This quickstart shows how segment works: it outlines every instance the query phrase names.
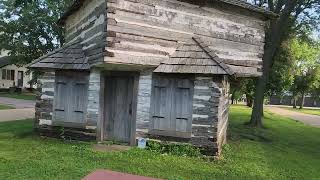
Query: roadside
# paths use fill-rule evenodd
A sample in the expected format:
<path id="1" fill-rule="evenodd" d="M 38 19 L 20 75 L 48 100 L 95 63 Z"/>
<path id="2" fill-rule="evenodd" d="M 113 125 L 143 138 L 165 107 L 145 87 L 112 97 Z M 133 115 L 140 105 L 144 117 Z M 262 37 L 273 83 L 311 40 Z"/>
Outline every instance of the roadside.
<path id="1" fill-rule="evenodd" d="M 320 116 L 307 114 L 301 112 L 291 111 L 293 110 L 288 110 L 282 107 L 270 106 L 266 106 L 266 109 L 271 112 L 276 114 L 290 118 L 294 120 L 296 120 L 315 127 L 320 127 Z"/>
<path id="2" fill-rule="evenodd" d="M 33 100 L 27 100 L 19 99 L 4 97 L 0 97 L 0 104 L 3 105 L 11 106 L 16 108 L 16 109 L 33 108 L 35 107 L 35 101 Z"/>
<path id="3" fill-rule="evenodd" d="M 316 115 L 320 116 L 320 108 L 318 107 L 305 107 L 302 109 L 296 108 L 295 110 L 292 106 L 278 105 L 268 105 L 274 107 L 283 108 L 287 110 L 303 113 L 305 114 Z"/>
<path id="4" fill-rule="evenodd" d="M 0 104 L 0 110 L 14 109 L 15 109 L 15 107 L 7 105 Z"/>
<path id="5" fill-rule="evenodd" d="M 0 110 L 0 122 L 12 121 L 21 120 L 30 119 L 35 117 L 35 109 L 33 108 L 26 108 L 24 109 L 16 109 L 4 110 Z"/>
<path id="6" fill-rule="evenodd" d="M 4 92 L 0 92 L 0 97 L 4 97 L 17 99 L 28 100 L 34 100 L 32 101 L 36 100 L 36 97 L 34 93 L 12 93 Z"/>
<path id="7" fill-rule="evenodd" d="M 35 117 L 35 101 L 31 100 L 13 99 L 15 98 L 0 97 L 0 122 L 11 121 L 27 119 L 30 119 Z"/>

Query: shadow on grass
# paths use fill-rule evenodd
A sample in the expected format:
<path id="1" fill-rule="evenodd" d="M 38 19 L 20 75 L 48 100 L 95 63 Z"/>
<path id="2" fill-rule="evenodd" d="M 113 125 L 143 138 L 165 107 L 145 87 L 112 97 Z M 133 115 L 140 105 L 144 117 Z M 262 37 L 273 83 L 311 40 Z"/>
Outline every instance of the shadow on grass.
<path id="1" fill-rule="evenodd" d="M 0 123 L 0 134 L 9 134 L 13 136 L 14 137 L 21 138 L 25 138 L 34 136 L 35 134 L 33 130 L 33 120 L 31 119 L 25 119 L 27 120 L 12 121 L 8 122 L 4 122 Z"/>

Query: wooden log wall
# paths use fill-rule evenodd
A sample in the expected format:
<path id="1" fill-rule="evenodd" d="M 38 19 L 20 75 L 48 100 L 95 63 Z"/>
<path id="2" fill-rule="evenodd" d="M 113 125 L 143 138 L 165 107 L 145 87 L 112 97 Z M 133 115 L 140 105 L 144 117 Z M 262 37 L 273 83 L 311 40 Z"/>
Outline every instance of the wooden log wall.
<path id="1" fill-rule="evenodd" d="M 90 64 L 103 61 L 103 52 L 105 48 L 106 34 L 106 0 L 86 0 L 80 9 L 75 12 L 66 19 L 65 23 L 65 27 L 66 31 L 65 33 L 66 43 L 70 43 L 76 41 L 81 41 L 85 54 L 88 58 Z"/>
<path id="2" fill-rule="evenodd" d="M 172 0 L 112 0 L 107 2 L 107 45 L 105 55 L 105 61 L 109 63 L 118 63 L 141 64 L 155 66 L 172 54 L 181 43 L 192 41 L 192 37 L 197 36 L 202 37 L 211 49 L 215 50 L 219 57 L 237 66 L 260 67 L 262 59 L 265 36 L 265 23 L 263 19 L 241 13 L 237 13 L 237 9 L 224 8 L 213 8 L 210 4 L 202 7 L 198 5 Z"/>
<path id="3" fill-rule="evenodd" d="M 217 134 L 217 143 L 220 148 L 226 143 L 227 139 L 227 129 L 228 125 L 230 101 L 229 94 L 230 88 L 230 84 L 227 76 L 224 76 L 219 84 L 221 91 L 221 95 L 219 99 L 218 114 Z M 219 154 L 221 152 L 221 148 L 220 150 Z"/>

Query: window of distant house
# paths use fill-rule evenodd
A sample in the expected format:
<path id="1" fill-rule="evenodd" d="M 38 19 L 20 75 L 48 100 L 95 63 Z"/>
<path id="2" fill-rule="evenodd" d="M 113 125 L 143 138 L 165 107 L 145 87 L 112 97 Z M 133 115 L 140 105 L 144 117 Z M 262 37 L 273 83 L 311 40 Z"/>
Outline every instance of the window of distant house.
<path id="1" fill-rule="evenodd" d="M 15 70 L 11 70 L 3 69 L 2 72 L 2 79 L 5 80 L 14 80 L 15 78 Z"/>

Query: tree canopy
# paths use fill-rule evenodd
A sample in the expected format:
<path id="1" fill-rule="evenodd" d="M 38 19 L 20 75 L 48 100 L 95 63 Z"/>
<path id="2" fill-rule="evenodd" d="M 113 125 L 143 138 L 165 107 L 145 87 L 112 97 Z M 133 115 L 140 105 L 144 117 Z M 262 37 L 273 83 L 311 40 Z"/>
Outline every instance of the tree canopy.
<path id="1" fill-rule="evenodd" d="M 58 47 L 64 42 L 63 35 L 63 29 L 57 25 L 57 21 L 62 14 L 73 0 L 0 0 L 0 49 L 5 49 L 10 51 L 11 59 L 15 61 L 16 64 L 26 64 L 37 58 Z"/>
<path id="2" fill-rule="evenodd" d="M 291 34 L 296 34 L 300 31 L 305 32 L 311 32 L 318 28 L 319 28 L 320 16 L 320 0 L 250 0 L 248 1 L 254 4 L 266 8 L 275 13 L 279 14 L 279 18 L 271 19 L 267 28 L 266 37 L 265 52 L 263 58 L 263 76 L 258 79 L 256 86 L 255 92 L 254 105 L 250 123 L 252 126 L 259 127 L 263 125 L 262 119 L 263 115 L 263 107 L 265 94 L 272 70 L 273 64 L 277 63 L 276 55 L 284 41 L 286 41 Z"/>

